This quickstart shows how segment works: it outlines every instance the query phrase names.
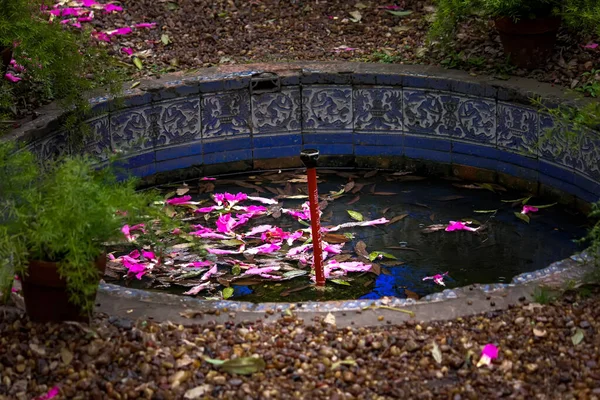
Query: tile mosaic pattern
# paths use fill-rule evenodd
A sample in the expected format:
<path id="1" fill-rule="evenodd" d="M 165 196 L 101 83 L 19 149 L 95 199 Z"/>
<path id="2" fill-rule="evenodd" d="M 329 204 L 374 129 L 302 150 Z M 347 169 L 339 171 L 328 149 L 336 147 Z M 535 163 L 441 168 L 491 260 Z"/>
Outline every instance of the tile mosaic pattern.
<path id="1" fill-rule="evenodd" d="M 359 89 L 355 89 L 353 94 L 354 108 L 354 128 L 356 132 L 388 132 L 401 133 L 403 126 L 402 101 L 402 90 L 395 88 L 363 88 Z"/>
<path id="2" fill-rule="evenodd" d="M 348 132 L 352 130 L 352 88 L 343 86 L 308 86 L 302 89 L 302 97 L 303 132 Z"/>
<path id="3" fill-rule="evenodd" d="M 113 150 L 127 154 L 134 153 L 143 152 L 153 148 L 158 129 L 158 116 L 156 110 L 151 106 L 143 106 L 120 111 L 110 116 L 111 144 Z"/>
<path id="4" fill-rule="evenodd" d="M 100 162 L 106 161 L 112 151 L 111 147 L 110 132 L 110 122 L 108 116 L 103 116 L 86 122 L 90 128 L 90 134 L 84 138 L 83 147 L 83 151 Z"/>
<path id="5" fill-rule="evenodd" d="M 453 95 L 446 93 L 412 89 L 404 89 L 404 119 L 406 131 L 419 134 L 439 136 L 491 145 L 496 145 L 496 107 L 494 102 L 489 100 Z"/>
<path id="6" fill-rule="evenodd" d="M 586 131 L 582 133 L 580 141 L 580 163 L 576 164 L 576 169 L 589 177 L 595 181 L 600 183 L 600 133 L 592 131 Z"/>
<path id="7" fill-rule="evenodd" d="M 248 91 L 234 91 L 221 93 L 203 95 L 202 100 L 202 139 L 209 140 L 218 140 L 224 137 L 231 136 L 250 135 L 250 97 Z"/>
<path id="8" fill-rule="evenodd" d="M 33 145 L 33 151 L 37 158 L 39 163 L 43 166 L 46 162 L 55 160 L 70 153 L 70 148 L 68 142 L 67 134 L 65 131 L 61 131 L 38 141 Z"/>
<path id="9" fill-rule="evenodd" d="M 539 113 L 539 124 L 540 126 L 538 143 L 539 155 L 542 160 L 550 162 L 566 168 L 574 168 L 578 162 L 579 158 L 579 135 L 569 131 L 566 127 L 555 121 L 553 117 L 547 114 Z"/>
<path id="10" fill-rule="evenodd" d="M 158 115 L 158 133 L 155 140 L 156 147 L 163 146 L 171 146 L 201 139 L 200 122 L 200 100 L 197 96 L 188 98 L 178 99 L 155 104 L 155 108 Z"/>
<path id="11" fill-rule="evenodd" d="M 530 108 L 503 103 L 498 103 L 498 118 L 497 139 L 498 147 L 530 157 L 536 157 L 538 153 L 538 113 L 534 110 Z"/>
<path id="12" fill-rule="evenodd" d="M 252 115 L 253 131 L 254 135 L 273 134 L 281 134 L 300 133 L 301 129 L 301 98 L 299 89 L 290 89 L 275 93 L 268 93 L 252 95 Z"/>

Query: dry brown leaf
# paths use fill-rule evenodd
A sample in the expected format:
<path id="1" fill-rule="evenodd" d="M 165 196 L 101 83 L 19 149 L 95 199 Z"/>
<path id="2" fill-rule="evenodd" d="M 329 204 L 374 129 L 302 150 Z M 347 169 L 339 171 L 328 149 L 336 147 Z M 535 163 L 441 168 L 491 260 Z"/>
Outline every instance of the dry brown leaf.
<path id="1" fill-rule="evenodd" d="M 446 196 L 438 198 L 437 200 L 442 201 L 451 201 L 460 199 L 465 198 L 465 196 L 457 195 L 448 195 L 450 196 Z"/>
<path id="2" fill-rule="evenodd" d="M 344 187 L 344 191 L 347 193 L 351 191 L 354 187 L 355 186 L 355 182 L 353 181 L 349 181 Z"/>
<path id="3" fill-rule="evenodd" d="M 352 188 L 352 193 L 355 194 L 361 191 L 365 184 L 361 183 L 355 183 L 353 190 Z"/>
<path id="4" fill-rule="evenodd" d="M 367 172 L 362 176 L 365 178 L 370 178 L 375 176 L 378 172 L 378 170 L 374 170 Z"/>
<path id="5" fill-rule="evenodd" d="M 391 192 L 372 192 L 373 195 L 386 196 L 390 196 L 397 195 L 397 193 Z"/>
<path id="6" fill-rule="evenodd" d="M 353 198 L 353 199 L 346 203 L 347 205 L 351 205 L 355 203 L 360 200 L 360 196 L 358 195 Z"/>
<path id="7" fill-rule="evenodd" d="M 331 233 L 327 233 L 323 238 L 324 241 L 331 244 L 338 244 L 348 242 L 350 239 L 344 235 L 340 234 Z"/>
<path id="8" fill-rule="evenodd" d="M 392 218 L 387 224 L 388 225 L 390 225 L 399 221 L 400 221 L 408 216 L 410 214 L 405 213 L 405 214 L 398 215 Z"/>
<path id="9" fill-rule="evenodd" d="M 177 189 L 176 192 L 178 196 L 182 196 L 189 192 L 190 188 L 186 185 L 182 187 Z"/>
<path id="10" fill-rule="evenodd" d="M 367 251 L 366 250 L 366 243 L 362 242 L 364 241 L 359 241 L 355 246 L 355 252 L 360 256 L 364 257 L 368 259 L 369 257 L 369 255 Z"/>
<path id="11" fill-rule="evenodd" d="M 420 298 L 418 294 L 410 290 L 406 289 L 404 289 L 405 294 L 407 298 L 410 298 L 415 300 L 419 300 L 419 298 Z"/>

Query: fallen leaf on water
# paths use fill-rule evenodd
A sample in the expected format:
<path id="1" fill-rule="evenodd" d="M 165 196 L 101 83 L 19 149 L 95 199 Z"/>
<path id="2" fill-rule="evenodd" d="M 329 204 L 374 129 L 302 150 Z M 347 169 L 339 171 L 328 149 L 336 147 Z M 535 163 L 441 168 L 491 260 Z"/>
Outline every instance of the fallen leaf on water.
<path id="1" fill-rule="evenodd" d="M 338 368 L 339 366 L 344 365 L 353 366 L 357 366 L 357 365 L 356 361 L 352 360 L 341 360 L 343 361 L 338 361 L 332 364 L 331 369 L 333 370 Z"/>
<path id="2" fill-rule="evenodd" d="M 369 257 L 369 255 L 367 251 L 366 250 L 366 245 L 363 241 L 359 241 L 355 246 L 355 251 L 357 254 L 358 255 L 368 259 Z"/>
<path id="3" fill-rule="evenodd" d="M 183 186 L 185 187 L 178 188 L 176 192 L 178 196 L 182 196 L 189 192 L 189 187 Z"/>
<path id="4" fill-rule="evenodd" d="M 400 221 L 408 216 L 410 214 L 403 214 L 396 216 L 391 219 L 387 224 L 388 225 L 390 225 L 396 222 Z"/>
<path id="5" fill-rule="evenodd" d="M 435 213 L 434 213 L 429 216 L 431 217 L 429 217 L 432 222 L 435 222 Z"/>
<path id="6" fill-rule="evenodd" d="M 445 230 L 447 226 L 444 224 L 436 224 L 425 227 L 422 231 L 424 233 L 430 233 L 442 230 Z"/>
<path id="7" fill-rule="evenodd" d="M 355 183 L 353 190 L 352 188 L 352 193 L 355 194 L 362 190 L 362 188 L 366 185 L 362 183 Z"/>
<path id="8" fill-rule="evenodd" d="M 223 289 L 223 298 L 226 299 L 227 299 L 233 296 L 234 292 L 234 288 L 230 287 L 227 287 Z"/>
<path id="9" fill-rule="evenodd" d="M 351 205 L 355 203 L 360 200 L 360 196 L 358 194 L 357 196 L 353 198 L 353 199 L 346 203 L 346 205 Z"/>
<path id="10" fill-rule="evenodd" d="M 265 361 L 261 358 L 249 357 L 240 357 L 242 358 L 231 359 L 225 361 L 216 359 L 204 358 L 205 361 L 212 364 L 229 373 L 232 374 L 249 375 L 261 371 L 265 369 L 266 365 Z"/>
<path id="11" fill-rule="evenodd" d="M 514 215 L 518 218 L 527 223 L 530 223 L 530 217 L 528 215 L 520 213 L 521 212 L 514 212 Z"/>
<path id="12" fill-rule="evenodd" d="M 363 215 L 361 213 L 351 210 L 347 210 L 347 212 L 350 216 L 353 219 L 357 221 L 362 222 L 364 219 Z"/>
<path id="13" fill-rule="evenodd" d="M 372 192 L 373 195 L 386 196 L 392 196 L 397 195 L 397 193 L 391 192 Z"/>
<path id="14" fill-rule="evenodd" d="M 448 195 L 450 196 L 446 196 L 438 198 L 437 200 L 442 201 L 451 201 L 460 199 L 465 198 L 465 196 L 457 195 Z"/>
<path id="15" fill-rule="evenodd" d="M 328 313 L 324 319 L 324 322 L 331 325 L 336 325 L 336 320 L 335 316 L 331 313 Z"/>
<path id="16" fill-rule="evenodd" d="M 344 187 L 344 191 L 347 193 L 351 191 L 354 187 L 355 186 L 355 182 L 353 181 L 349 181 Z"/>
<path id="17" fill-rule="evenodd" d="M 578 328 L 575 333 L 571 338 L 573 345 L 577 346 L 579 344 L 583 341 L 584 337 L 584 332 L 582 329 Z"/>
<path id="18" fill-rule="evenodd" d="M 410 290 L 406 289 L 404 289 L 405 294 L 407 298 L 410 298 L 415 300 L 419 300 L 419 298 L 420 298 L 418 294 Z"/>
<path id="19" fill-rule="evenodd" d="M 290 289 L 285 290 L 280 293 L 280 296 L 285 297 L 289 296 L 292 293 L 298 292 L 306 289 L 312 287 L 311 283 L 307 285 L 301 287 Z"/>
<path id="20" fill-rule="evenodd" d="M 340 234 L 330 233 L 328 233 L 324 235 L 323 240 L 331 244 L 338 244 L 348 242 L 350 239 L 344 235 Z"/>
<path id="21" fill-rule="evenodd" d="M 365 178 L 370 178 L 374 176 L 378 173 L 378 170 L 374 170 L 367 172 L 362 176 Z"/>
<path id="22" fill-rule="evenodd" d="M 475 210 L 472 212 L 479 213 L 495 213 L 499 210 L 496 209 L 494 210 Z"/>
<path id="23" fill-rule="evenodd" d="M 383 215 L 387 213 L 390 209 L 392 207 L 388 207 L 384 209 L 383 208 L 382 215 Z"/>
<path id="24" fill-rule="evenodd" d="M 386 258 L 395 260 L 397 259 L 394 255 L 387 253 L 379 251 L 374 251 L 369 254 L 369 260 L 372 261 L 373 261 L 378 258 Z"/>
<path id="25" fill-rule="evenodd" d="M 441 351 L 439 347 L 435 341 L 431 343 L 433 347 L 432 350 L 432 355 L 435 360 L 438 364 L 441 364 L 442 362 L 442 356 Z"/>
<path id="26" fill-rule="evenodd" d="M 347 281 L 339 279 L 331 279 L 330 281 L 337 284 L 347 286 L 351 286 L 351 284 Z"/>

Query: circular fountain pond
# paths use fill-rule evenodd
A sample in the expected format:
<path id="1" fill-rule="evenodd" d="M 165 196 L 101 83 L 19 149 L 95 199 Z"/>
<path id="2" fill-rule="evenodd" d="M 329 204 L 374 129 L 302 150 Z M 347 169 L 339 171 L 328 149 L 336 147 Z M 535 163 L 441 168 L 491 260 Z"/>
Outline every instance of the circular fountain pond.
<path id="1" fill-rule="evenodd" d="M 254 302 L 360 299 L 375 299 L 387 296 L 416 299 L 435 292 L 476 283 L 510 282 L 515 275 L 540 269 L 569 256 L 579 249 L 575 240 L 584 236 L 586 220 L 582 215 L 547 200 L 507 189 L 497 184 L 480 184 L 452 179 L 430 178 L 403 171 L 351 170 L 319 170 L 318 174 L 326 257 L 324 264 L 329 277 L 324 291 L 316 289 L 311 276 L 312 253 L 308 214 L 302 206 L 307 200 L 306 177 L 303 170 L 262 172 L 226 176 L 160 187 L 166 199 L 166 212 L 173 216 L 176 225 L 171 231 L 159 233 L 160 243 L 166 248 L 160 256 L 142 227 L 131 227 L 129 234 L 146 246 L 116 246 L 105 280 L 131 287 L 215 299 L 226 298 Z M 441 274 L 442 280 L 426 279 Z"/>

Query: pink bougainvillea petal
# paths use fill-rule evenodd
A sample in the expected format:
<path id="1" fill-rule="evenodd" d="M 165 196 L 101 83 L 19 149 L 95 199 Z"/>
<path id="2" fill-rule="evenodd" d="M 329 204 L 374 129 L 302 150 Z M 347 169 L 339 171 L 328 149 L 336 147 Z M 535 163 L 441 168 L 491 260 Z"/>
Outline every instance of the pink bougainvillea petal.
<path id="1" fill-rule="evenodd" d="M 139 23 L 135 25 L 135 28 L 140 29 L 146 28 L 150 29 L 155 28 L 157 24 L 155 23 Z"/>
<path id="2" fill-rule="evenodd" d="M 245 250 L 244 253 L 253 255 L 260 254 L 268 254 L 272 253 L 281 249 L 281 245 L 268 243 L 263 245 Z"/>
<path id="3" fill-rule="evenodd" d="M 253 228 L 244 235 L 248 237 L 253 236 L 271 230 L 273 227 L 270 225 L 260 225 Z"/>
<path id="4" fill-rule="evenodd" d="M 107 33 L 99 31 L 94 31 L 93 33 L 92 31 L 92 36 L 96 39 L 100 41 L 110 42 L 110 37 Z"/>
<path id="5" fill-rule="evenodd" d="M 199 180 L 204 181 L 212 181 L 216 180 L 216 178 L 210 177 L 204 177 Z"/>
<path id="6" fill-rule="evenodd" d="M 114 36 L 122 36 L 130 34 L 132 31 L 133 30 L 129 27 L 122 27 L 111 31 L 107 31 L 106 33 L 109 37 Z"/>
<path id="7" fill-rule="evenodd" d="M 218 264 L 214 264 L 201 278 L 201 280 L 208 280 L 212 275 L 216 274 L 218 270 L 217 265 Z"/>
<path id="8" fill-rule="evenodd" d="M 481 357 L 476 366 L 479 368 L 483 365 L 491 366 L 492 360 L 497 358 L 498 356 L 498 349 L 495 345 L 491 344 L 486 344 L 482 350 L 482 354 Z"/>
<path id="9" fill-rule="evenodd" d="M 182 230 L 180 228 L 176 228 L 171 231 L 171 234 L 176 235 L 178 235 L 182 233 Z"/>
<path id="10" fill-rule="evenodd" d="M 344 244 L 328 244 L 324 243 L 323 252 L 334 254 L 339 254 L 342 252 L 342 248 Z"/>
<path id="11" fill-rule="evenodd" d="M 23 72 L 26 70 L 25 67 L 17 63 L 15 59 L 12 59 L 10 62 L 10 66 L 17 72 Z"/>
<path id="12" fill-rule="evenodd" d="M 96 4 L 97 4 L 95 0 L 83 0 L 82 5 L 85 7 L 91 7 Z"/>
<path id="13" fill-rule="evenodd" d="M 462 231 L 460 230 L 469 231 L 476 231 L 480 228 L 475 228 L 467 226 L 471 222 L 454 221 L 450 221 L 449 225 L 445 228 L 445 231 L 451 232 L 452 231 Z"/>
<path id="14" fill-rule="evenodd" d="M 188 204 L 192 197 L 188 195 L 186 196 L 185 196 L 173 198 L 166 200 L 166 204 L 173 205 L 181 205 Z"/>
<path id="15" fill-rule="evenodd" d="M 59 394 L 60 390 L 61 389 L 57 386 L 55 386 L 52 388 L 46 393 L 40 396 L 33 399 L 34 400 L 49 400 L 55 397 Z"/>
<path id="16" fill-rule="evenodd" d="M 292 248 L 288 250 L 287 255 L 288 257 L 292 257 L 305 252 L 312 248 L 312 244 L 308 243 L 310 244 L 305 244 Z"/>
<path id="17" fill-rule="evenodd" d="M 211 248 L 207 248 L 207 252 L 212 254 L 219 255 L 238 254 L 240 254 L 240 251 L 233 250 L 219 249 Z"/>
<path id="18" fill-rule="evenodd" d="M 211 286 L 209 285 L 212 283 L 208 282 L 206 282 L 199 285 L 193 287 L 189 290 L 183 293 L 183 294 L 190 295 L 195 295 L 199 293 L 201 291 L 206 289 Z"/>
<path id="19" fill-rule="evenodd" d="M 151 260 L 157 260 L 157 258 L 154 252 L 150 251 L 143 251 L 142 254 L 144 258 Z"/>
<path id="20" fill-rule="evenodd" d="M 122 49 L 121 47 L 121 52 L 125 53 L 126 55 L 131 56 L 134 52 L 132 48 L 130 47 L 123 47 Z"/>
<path id="21" fill-rule="evenodd" d="M 118 12 L 123 11 L 123 8 L 119 6 L 117 6 L 113 4 L 106 4 L 104 7 L 105 14 L 106 13 Z"/>
<path id="22" fill-rule="evenodd" d="M 591 50 L 597 49 L 600 45 L 597 43 L 592 43 L 582 46 L 586 49 L 593 49 Z"/>
<path id="23" fill-rule="evenodd" d="M 201 261 L 197 262 L 193 262 L 187 265 L 187 267 L 200 268 L 213 265 L 214 263 L 211 261 Z"/>
<path id="24" fill-rule="evenodd" d="M 378 219 L 374 220 L 358 222 L 351 222 L 345 223 L 332 227 L 322 229 L 323 232 L 332 232 L 347 228 L 359 226 L 362 227 L 378 225 L 382 224 L 386 224 L 389 220 L 383 217 Z"/>
<path id="25" fill-rule="evenodd" d="M 5 79 L 9 81 L 14 83 L 18 82 L 22 80 L 22 78 L 15 76 L 10 73 L 6 73 L 5 75 Z"/>
<path id="26" fill-rule="evenodd" d="M 273 275 L 270 274 L 271 272 L 276 271 L 280 269 L 280 267 L 276 266 L 274 267 L 267 267 L 259 268 L 255 267 L 247 269 L 244 273 L 246 275 L 256 275 L 260 276 L 264 278 L 277 280 L 282 278 L 281 276 Z"/>
<path id="27" fill-rule="evenodd" d="M 205 207 L 196 209 L 195 212 L 198 213 L 209 213 L 215 210 L 220 209 L 223 207 L 215 206 L 211 206 L 209 207 Z"/>
<path id="28" fill-rule="evenodd" d="M 131 261 L 128 257 L 123 257 L 123 265 L 128 269 L 128 273 L 129 275 L 133 275 L 139 280 L 141 280 L 142 276 L 146 273 L 146 265 L 135 262 L 135 260 Z"/>
<path id="29" fill-rule="evenodd" d="M 445 286 L 444 280 L 443 282 L 444 277 L 448 275 L 448 272 L 446 272 L 442 274 L 438 274 L 431 276 L 424 277 L 422 280 L 424 281 L 427 280 L 433 280 L 434 283 L 443 286 Z"/>
<path id="30" fill-rule="evenodd" d="M 278 201 L 274 199 L 265 198 L 261 197 L 251 196 L 247 196 L 248 201 L 249 200 L 258 202 L 269 205 L 273 205 L 278 204 Z"/>
<path id="31" fill-rule="evenodd" d="M 537 212 L 539 211 L 538 207 L 528 205 L 524 205 L 522 209 L 521 214 L 526 214 L 530 213 Z"/>
<path id="32" fill-rule="evenodd" d="M 136 259 L 140 257 L 140 252 L 136 249 L 132 251 L 131 251 L 128 256 L 134 259 Z"/>
<path id="33" fill-rule="evenodd" d="M 93 18 L 93 13 L 91 13 L 90 16 L 85 17 L 81 17 L 77 18 L 77 21 L 80 22 L 92 22 Z"/>

